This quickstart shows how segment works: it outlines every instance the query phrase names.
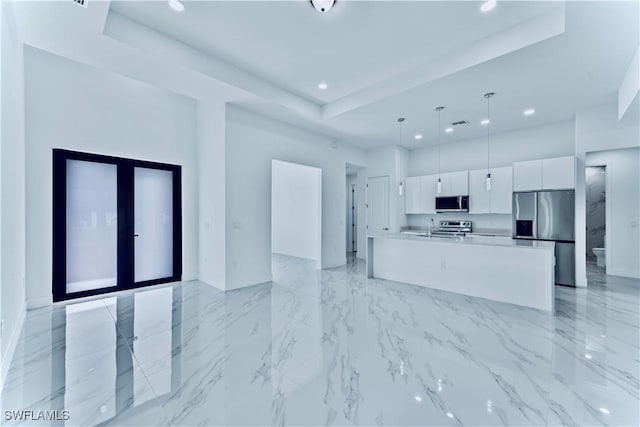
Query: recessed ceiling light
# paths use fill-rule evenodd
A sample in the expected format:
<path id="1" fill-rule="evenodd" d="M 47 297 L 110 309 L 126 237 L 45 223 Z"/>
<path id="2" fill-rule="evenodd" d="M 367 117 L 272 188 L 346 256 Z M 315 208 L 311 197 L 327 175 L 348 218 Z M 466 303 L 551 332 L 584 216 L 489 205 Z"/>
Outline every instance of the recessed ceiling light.
<path id="1" fill-rule="evenodd" d="M 497 1 L 495 0 L 487 0 L 489 1 L 485 1 L 481 6 L 481 11 L 485 13 L 490 11 L 494 9 L 496 7 L 497 3 Z"/>
<path id="2" fill-rule="evenodd" d="M 184 11 L 185 7 L 183 3 L 181 1 L 177 0 L 169 0 L 168 5 L 175 11 L 180 12 Z"/>
<path id="3" fill-rule="evenodd" d="M 601 407 L 600 409 L 599 407 L 599 411 L 604 414 L 609 415 L 610 413 L 610 411 L 606 408 Z"/>
<path id="4" fill-rule="evenodd" d="M 490 120 L 488 119 L 482 119 L 480 123 L 485 126 L 489 124 L 490 122 Z"/>
<path id="5" fill-rule="evenodd" d="M 421 402 L 422 400 L 421 396 L 417 395 L 414 396 L 416 397 L 414 397 L 417 402 Z"/>
<path id="6" fill-rule="evenodd" d="M 592 358 L 593 357 L 589 354 L 585 354 L 585 358 L 589 359 L 590 361 Z"/>
<path id="7" fill-rule="evenodd" d="M 447 417 L 452 418 L 454 418 L 454 415 L 450 412 L 448 412 L 446 413 Z"/>
<path id="8" fill-rule="evenodd" d="M 534 114 L 535 114 L 535 109 L 532 108 L 524 110 L 523 114 L 526 116 L 530 116 Z"/>
<path id="9" fill-rule="evenodd" d="M 325 82 L 320 82 L 317 87 L 318 87 L 318 89 L 322 90 L 326 90 L 328 88 L 328 84 Z"/>
<path id="10" fill-rule="evenodd" d="M 453 127 L 449 127 L 445 129 L 445 132 L 450 133 L 454 131 Z"/>
<path id="11" fill-rule="evenodd" d="M 417 140 L 421 140 L 423 137 L 423 135 L 421 134 L 417 134 L 413 137 Z"/>

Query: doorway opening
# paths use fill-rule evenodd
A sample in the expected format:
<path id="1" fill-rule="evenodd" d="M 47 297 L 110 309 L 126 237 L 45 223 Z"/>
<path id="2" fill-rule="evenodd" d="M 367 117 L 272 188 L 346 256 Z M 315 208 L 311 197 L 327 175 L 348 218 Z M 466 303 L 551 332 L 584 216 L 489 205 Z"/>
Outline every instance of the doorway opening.
<path id="1" fill-rule="evenodd" d="M 182 267 L 181 167 L 179 166 L 55 149 L 53 153 L 53 300 L 58 301 L 181 280 Z"/>
<path id="2" fill-rule="evenodd" d="M 345 191 L 346 195 L 345 228 L 345 235 L 346 239 L 345 243 L 347 263 L 354 262 L 356 258 L 365 258 L 366 223 L 365 214 L 366 183 L 365 168 L 354 164 L 346 163 L 346 186 Z"/>
<path id="3" fill-rule="evenodd" d="M 606 274 L 607 263 L 606 246 L 606 224 L 607 220 L 606 215 L 606 165 L 586 166 L 586 232 L 586 249 L 587 269 Z"/>
<path id="4" fill-rule="evenodd" d="M 299 164 L 276 160 L 272 160 L 271 217 L 271 254 L 301 258 L 313 261 L 315 268 L 321 269 L 322 245 L 322 169 Z"/>

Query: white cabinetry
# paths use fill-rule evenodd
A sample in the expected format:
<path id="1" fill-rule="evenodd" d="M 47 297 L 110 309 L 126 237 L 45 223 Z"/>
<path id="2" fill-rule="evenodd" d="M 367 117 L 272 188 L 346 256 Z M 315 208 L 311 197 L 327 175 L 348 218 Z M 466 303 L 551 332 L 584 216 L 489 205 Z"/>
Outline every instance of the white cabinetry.
<path id="1" fill-rule="evenodd" d="M 491 168 L 491 191 L 486 191 L 486 169 L 469 171 L 469 213 L 491 213 L 510 214 L 511 210 L 513 186 L 512 167 Z"/>
<path id="2" fill-rule="evenodd" d="M 512 212 L 513 175 L 513 167 L 501 167 L 499 168 L 492 168 L 491 173 L 492 183 L 491 187 L 490 204 L 491 213 L 506 214 L 511 214 Z"/>
<path id="3" fill-rule="evenodd" d="M 513 191 L 526 191 L 549 190 L 572 189 L 575 187 L 575 158 L 571 156 L 513 163 Z"/>
<path id="4" fill-rule="evenodd" d="M 542 187 L 542 160 L 534 160 L 530 161 L 518 162 L 513 164 L 513 191 L 531 191 L 540 190 Z"/>
<path id="5" fill-rule="evenodd" d="M 469 193 L 468 171 L 459 171 L 461 172 L 456 172 L 441 174 L 442 186 L 442 192 L 437 196 L 451 196 L 468 195 Z M 437 181 L 437 175 L 436 178 Z"/>
<path id="6" fill-rule="evenodd" d="M 555 189 L 559 190 L 566 189 L 573 189 L 575 186 L 575 158 L 571 156 L 547 159 L 542 160 L 542 189 Z"/>
<path id="7" fill-rule="evenodd" d="M 481 170 L 475 170 L 469 171 L 469 213 L 490 213 L 490 192 L 486 190 L 486 176 L 487 172 L 486 168 Z"/>
<path id="8" fill-rule="evenodd" d="M 415 214 L 420 213 L 420 177 L 406 177 L 405 202 L 405 214 Z"/>
<path id="9" fill-rule="evenodd" d="M 429 175 L 425 176 L 420 176 L 420 213 L 430 214 L 435 213 L 435 198 L 437 194 L 437 175 Z"/>
<path id="10" fill-rule="evenodd" d="M 435 213 L 435 207 L 436 187 L 437 175 L 430 175 L 426 176 L 406 177 L 405 202 L 405 214 L 426 214 Z"/>

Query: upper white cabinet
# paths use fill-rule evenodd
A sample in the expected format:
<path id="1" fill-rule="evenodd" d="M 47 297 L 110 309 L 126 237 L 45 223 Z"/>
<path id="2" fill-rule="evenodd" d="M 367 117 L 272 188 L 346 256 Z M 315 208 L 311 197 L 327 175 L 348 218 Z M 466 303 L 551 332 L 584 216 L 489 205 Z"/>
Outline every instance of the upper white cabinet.
<path id="1" fill-rule="evenodd" d="M 486 190 L 486 169 L 445 173 L 441 174 L 442 188 L 441 193 L 437 194 L 437 174 L 417 177 L 410 177 L 406 179 L 406 187 L 405 210 L 406 214 L 430 214 L 435 213 L 435 198 L 439 196 L 452 196 L 469 195 L 469 213 L 480 214 L 512 214 L 512 193 L 524 191 L 553 190 L 573 189 L 575 185 L 575 160 L 573 156 L 518 162 L 506 167 L 491 168 L 491 191 Z"/>
<path id="2" fill-rule="evenodd" d="M 415 214 L 420 213 L 420 177 L 406 177 L 405 202 L 405 214 Z"/>
<path id="3" fill-rule="evenodd" d="M 575 186 L 575 160 L 573 156 L 563 157 L 513 163 L 513 191 L 528 191 L 566 189 L 573 189 Z"/>
<path id="4" fill-rule="evenodd" d="M 575 188 L 575 158 L 571 156 L 547 159 L 542 160 L 542 189 L 556 189 L 560 190 L 565 189 L 571 189 Z"/>
<path id="5" fill-rule="evenodd" d="M 511 212 L 513 186 L 512 167 L 491 168 L 491 190 L 487 191 L 486 186 L 487 169 L 469 171 L 469 213 L 491 213 L 510 214 Z"/>
<path id="6" fill-rule="evenodd" d="M 420 213 L 426 213 L 428 214 L 435 213 L 435 200 L 437 188 L 437 175 L 429 175 L 425 176 L 420 176 Z"/>
<path id="7" fill-rule="evenodd" d="M 540 190 L 542 187 L 542 160 L 529 161 L 517 162 L 513 164 L 513 191 L 531 191 Z"/>
<path id="8" fill-rule="evenodd" d="M 513 167 L 501 167 L 499 168 L 491 168 L 491 174 L 492 182 L 490 196 L 490 207 L 491 213 L 508 214 L 512 213 L 513 174 Z"/>
<path id="9" fill-rule="evenodd" d="M 486 176 L 487 172 L 486 168 L 481 170 L 475 170 L 469 171 L 468 179 L 469 191 L 469 213 L 490 213 L 490 192 L 486 190 Z"/>
<path id="10" fill-rule="evenodd" d="M 468 171 L 461 171 L 459 172 L 445 173 L 440 175 L 442 183 L 442 192 L 437 196 L 450 196 L 469 195 L 469 178 Z"/>
<path id="11" fill-rule="evenodd" d="M 405 204 L 405 214 L 424 214 L 435 213 L 435 204 L 437 175 L 427 175 L 429 176 L 406 177 Z"/>

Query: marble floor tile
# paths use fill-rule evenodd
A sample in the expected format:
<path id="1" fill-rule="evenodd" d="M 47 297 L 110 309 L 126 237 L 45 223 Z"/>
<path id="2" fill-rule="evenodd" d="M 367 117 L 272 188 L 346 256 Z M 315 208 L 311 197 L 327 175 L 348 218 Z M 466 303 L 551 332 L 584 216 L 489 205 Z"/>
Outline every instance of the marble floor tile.
<path id="1" fill-rule="evenodd" d="M 273 282 L 224 293 L 202 282 L 184 282 L 125 292 L 81 302 L 70 302 L 28 312 L 0 401 L 1 412 L 21 410 L 69 410 L 69 421 L 1 421 L 8 425 L 459 425 L 555 426 L 560 425 L 640 425 L 640 281 L 608 276 L 592 263 L 588 266 L 589 288 L 556 287 L 556 312 L 550 313 L 492 301 L 365 277 L 363 261 L 350 257 L 348 265 L 319 272 L 310 261 L 274 255 Z"/>

